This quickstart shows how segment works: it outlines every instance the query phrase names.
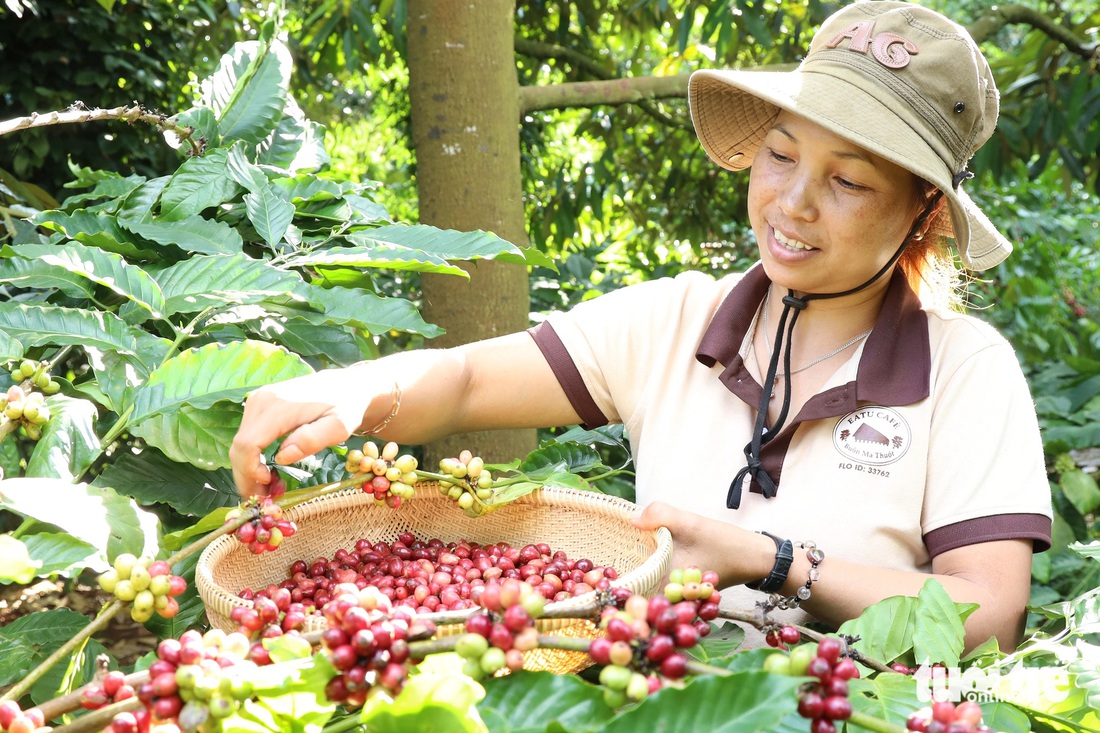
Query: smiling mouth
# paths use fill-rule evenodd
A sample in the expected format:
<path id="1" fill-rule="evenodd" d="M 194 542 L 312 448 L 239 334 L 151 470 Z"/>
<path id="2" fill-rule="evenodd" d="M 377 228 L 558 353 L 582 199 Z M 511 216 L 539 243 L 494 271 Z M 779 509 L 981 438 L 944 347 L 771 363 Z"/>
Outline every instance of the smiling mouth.
<path id="1" fill-rule="evenodd" d="M 783 247 L 792 252 L 805 251 L 816 249 L 811 246 L 797 240 L 791 239 L 787 237 L 779 231 L 773 228 L 773 231 L 776 239 Z"/>

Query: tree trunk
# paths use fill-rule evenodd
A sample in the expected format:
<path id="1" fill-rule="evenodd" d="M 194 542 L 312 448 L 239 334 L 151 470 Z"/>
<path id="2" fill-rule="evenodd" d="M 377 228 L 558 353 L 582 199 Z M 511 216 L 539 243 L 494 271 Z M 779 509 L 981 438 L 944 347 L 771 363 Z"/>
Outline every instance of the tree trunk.
<path id="1" fill-rule="evenodd" d="M 519 133 L 519 87 L 514 58 L 514 0 L 479 0 L 465 4 L 446 0 L 409 0 L 407 28 L 413 144 L 416 152 L 420 223 L 458 230 L 486 230 L 520 246 L 528 246 L 523 207 Z M 488 261 L 461 264 L 470 275 L 469 281 L 446 275 L 423 275 L 424 318 L 445 328 L 447 333 L 428 344 L 437 349 L 523 330 L 529 325 L 529 295 L 526 269 L 522 266 Z M 537 446 L 534 430 L 510 430 L 458 435 L 425 447 L 429 463 L 467 448 L 489 461 L 505 461 L 524 456 Z"/>

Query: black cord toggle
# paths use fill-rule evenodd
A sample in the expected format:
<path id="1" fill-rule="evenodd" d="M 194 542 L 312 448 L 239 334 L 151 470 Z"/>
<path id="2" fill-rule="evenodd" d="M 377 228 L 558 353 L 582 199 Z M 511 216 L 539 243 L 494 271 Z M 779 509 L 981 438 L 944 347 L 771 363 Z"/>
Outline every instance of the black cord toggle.
<path id="1" fill-rule="evenodd" d="M 806 300 L 795 296 L 792 293 L 784 296 L 782 300 L 783 304 L 799 311 L 805 310 L 808 304 Z"/>

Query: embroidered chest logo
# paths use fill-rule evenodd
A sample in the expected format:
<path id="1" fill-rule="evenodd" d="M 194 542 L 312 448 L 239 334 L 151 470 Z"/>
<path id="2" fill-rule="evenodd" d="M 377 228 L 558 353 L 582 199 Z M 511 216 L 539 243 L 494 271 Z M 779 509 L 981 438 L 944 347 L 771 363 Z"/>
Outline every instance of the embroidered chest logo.
<path id="1" fill-rule="evenodd" d="M 882 65 L 891 69 L 902 69 L 911 61 L 911 56 L 919 53 L 918 47 L 910 40 L 900 35 L 890 32 L 883 32 L 873 36 L 874 20 L 859 21 L 838 33 L 825 44 L 827 48 L 835 48 L 845 39 L 849 39 L 848 50 L 865 54 L 870 50 L 872 56 Z"/>
<path id="2" fill-rule="evenodd" d="M 897 410 L 881 406 L 867 406 L 856 410 L 842 417 L 836 424 L 833 434 L 834 446 L 840 454 L 851 460 L 870 465 L 881 466 L 896 462 L 907 452 L 913 435 L 908 424 Z"/>

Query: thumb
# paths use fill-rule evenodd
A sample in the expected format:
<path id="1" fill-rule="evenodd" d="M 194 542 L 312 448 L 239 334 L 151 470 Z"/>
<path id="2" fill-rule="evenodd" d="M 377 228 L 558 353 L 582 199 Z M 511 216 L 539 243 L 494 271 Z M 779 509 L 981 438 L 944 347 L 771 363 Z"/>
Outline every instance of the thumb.
<path id="1" fill-rule="evenodd" d="M 645 530 L 653 530 L 663 526 L 668 526 L 669 514 L 667 505 L 659 501 L 655 501 L 636 511 L 630 519 L 631 523 L 637 528 Z"/>
<path id="2" fill-rule="evenodd" d="M 298 427 L 289 434 L 274 457 L 275 462 L 283 465 L 295 462 L 326 448 L 344 442 L 351 434 L 345 423 L 332 413 L 323 415 L 311 422 Z"/>

